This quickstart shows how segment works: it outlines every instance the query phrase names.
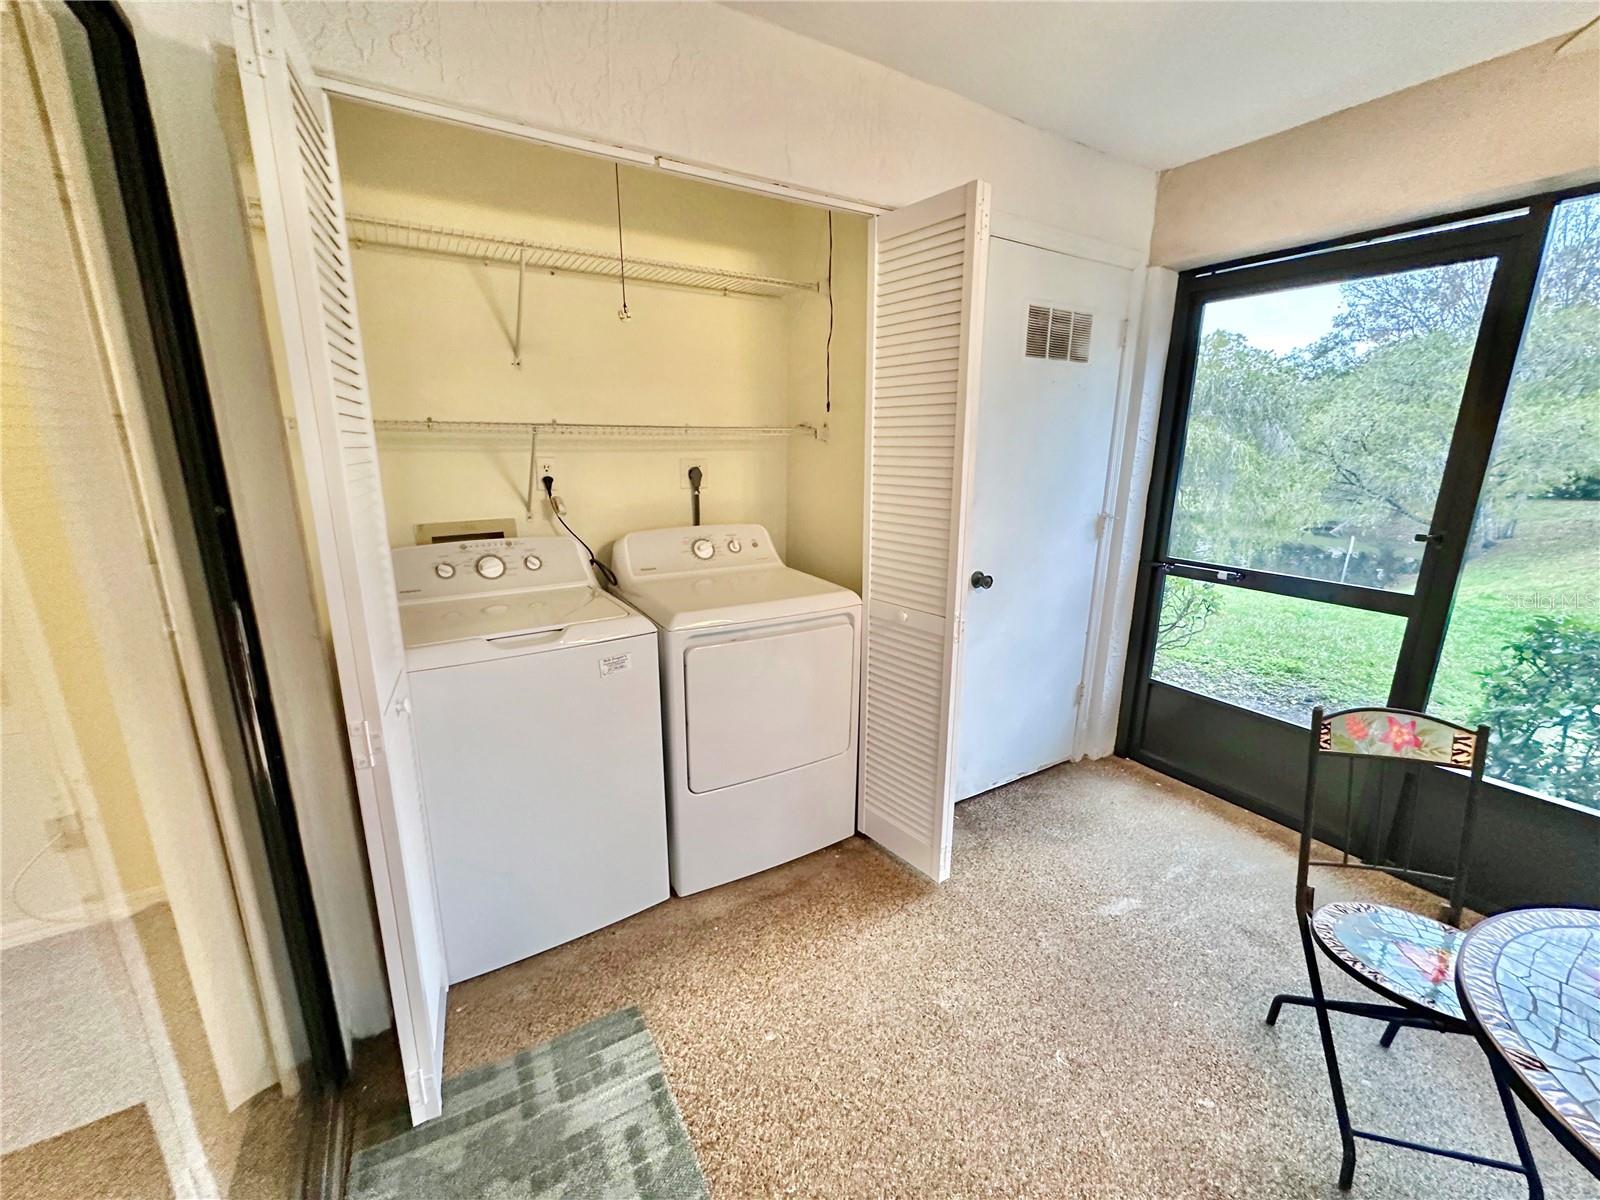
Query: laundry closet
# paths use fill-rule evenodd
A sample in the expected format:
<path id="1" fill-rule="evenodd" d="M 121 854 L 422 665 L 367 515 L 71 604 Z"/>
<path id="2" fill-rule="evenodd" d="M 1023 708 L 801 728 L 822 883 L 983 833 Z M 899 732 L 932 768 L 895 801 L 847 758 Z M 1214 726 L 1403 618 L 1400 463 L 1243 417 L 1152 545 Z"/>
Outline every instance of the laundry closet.
<path id="1" fill-rule="evenodd" d="M 1103 669 L 1110 528 L 1125 479 L 1131 325 L 1138 321 L 1138 256 L 1005 216 L 981 181 L 867 217 L 859 204 L 798 203 L 755 179 L 740 188 L 707 181 L 719 172 L 568 138 L 317 79 L 286 26 L 247 3 L 236 10 L 253 168 L 242 171 L 299 483 L 311 560 L 319 565 L 413 1119 L 438 1114 L 447 988 L 461 974 L 447 966 L 417 736 L 413 606 L 419 585 L 487 595 L 508 580 L 554 579 L 590 589 L 593 606 L 629 612 L 603 591 L 589 561 L 661 631 L 669 796 L 675 755 L 705 732 L 682 708 L 708 687 L 741 747 L 723 760 L 742 779 L 763 777 L 747 745 L 758 738 L 824 748 L 847 811 L 831 841 L 855 829 L 936 882 L 950 874 L 955 801 L 1082 753 L 1085 687 Z M 751 610 L 828 627 L 774 654 L 804 685 L 850 697 L 850 733 L 765 719 L 791 688 L 745 689 L 733 652 L 704 656 L 698 683 L 682 650 L 712 626 L 737 643 L 727 611 L 694 609 L 725 567 Z M 576 772 L 606 750 L 557 738 L 540 752 Z M 823 644 L 853 658 L 844 672 L 809 669 Z M 588 680 L 634 665 L 597 650 Z M 817 577 L 768 588 L 757 567 Z M 718 860 L 687 891 L 739 876 Z M 652 610 L 649 588 L 670 575 L 683 583 Z M 779 789 L 754 805 L 795 802 Z"/>
<path id="2" fill-rule="evenodd" d="M 448 537 L 447 526 L 558 534 L 539 481 L 549 474 L 571 525 L 605 560 L 614 539 L 628 531 L 692 523 L 691 467 L 700 467 L 700 519 L 761 523 L 789 564 L 854 589 L 860 588 L 867 217 L 787 201 L 358 102 L 334 99 L 332 109 L 391 546 Z"/>

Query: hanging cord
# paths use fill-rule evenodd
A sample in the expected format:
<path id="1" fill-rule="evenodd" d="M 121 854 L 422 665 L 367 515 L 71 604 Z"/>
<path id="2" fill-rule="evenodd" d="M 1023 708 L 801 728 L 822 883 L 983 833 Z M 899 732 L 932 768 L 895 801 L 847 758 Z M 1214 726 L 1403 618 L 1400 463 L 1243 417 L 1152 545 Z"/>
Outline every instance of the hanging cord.
<path id="1" fill-rule="evenodd" d="M 65 840 L 67 834 L 63 832 L 55 835 L 41 847 L 24 865 L 13 878 L 8 893 L 13 905 L 27 917 L 41 923 L 61 925 L 77 924 L 77 918 L 66 919 L 33 911 L 23 900 L 19 890 L 24 878 L 29 872 L 47 853 Z"/>
<path id="2" fill-rule="evenodd" d="M 623 223 L 620 192 L 620 164 L 614 164 L 614 178 L 616 202 L 619 264 L 621 287 L 621 296 L 622 306 L 618 313 L 619 320 L 627 321 L 631 318 L 626 295 L 626 264 L 623 245 Z"/>
<path id="3" fill-rule="evenodd" d="M 830 208 L 827 212 L 828 246 L 827 271 L 828 328 L 825 355 L 825 414 L 831 414 L 831 349 L 834 332 L 835 310 L 833 291 L 834 241 L 833 212 Z"/>

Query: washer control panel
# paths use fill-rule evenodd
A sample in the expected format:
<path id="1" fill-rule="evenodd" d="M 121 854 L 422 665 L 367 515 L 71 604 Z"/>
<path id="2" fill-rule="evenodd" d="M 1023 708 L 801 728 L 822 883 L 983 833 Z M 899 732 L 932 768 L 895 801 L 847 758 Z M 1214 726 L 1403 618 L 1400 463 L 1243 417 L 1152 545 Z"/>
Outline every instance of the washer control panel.
<path id="1" fill-rule="evenodd" d="M 492 539 L 399 547 L 392 551 L 396 585 L 401 601 L 590 584 L 596 582 L 586 556 L 573 540 L 563 535 L 509 539 Z"/>
<path id="2" fill-rule="evenodd" d="M 766 529 L 762 525 L 704 525 L 630 533 L 617 541 L 613 553 L 613 565 L 620 579 L 660 577 L 668 575 L 712 571 L 740 567 L 781 565 L 781 560 Z"/>

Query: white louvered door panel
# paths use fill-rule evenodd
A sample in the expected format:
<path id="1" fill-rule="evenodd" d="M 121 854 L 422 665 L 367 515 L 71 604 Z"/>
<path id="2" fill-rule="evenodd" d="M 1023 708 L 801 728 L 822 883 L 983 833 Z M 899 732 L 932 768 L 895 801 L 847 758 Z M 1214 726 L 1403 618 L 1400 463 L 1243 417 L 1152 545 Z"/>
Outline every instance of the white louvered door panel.
<path id="1" fill-rule="evenodd" d="M 447 975 L 442 931 L 413 742 L 405 662 L 329 104 L 278 5 L 241 0 L 234 5 L 237 49 L 278 311 L 306 474 L 395 1019 L 414 1123 L 440 1112 Z"/>
<path id="2" fill-rule="evenodd" d="M 877 218 L 873 251 L 871 377 L 866 463 L 866 631 L 863 678 L 860 830 L 936 882 L 948 877 L 951 862 L 954 707 L 959 688 L 961 611 L 967 591 L 959 575 L 965 529 L 977 391 L 979 336 L 989 225 L 989 185 L 976 182 Z"/>

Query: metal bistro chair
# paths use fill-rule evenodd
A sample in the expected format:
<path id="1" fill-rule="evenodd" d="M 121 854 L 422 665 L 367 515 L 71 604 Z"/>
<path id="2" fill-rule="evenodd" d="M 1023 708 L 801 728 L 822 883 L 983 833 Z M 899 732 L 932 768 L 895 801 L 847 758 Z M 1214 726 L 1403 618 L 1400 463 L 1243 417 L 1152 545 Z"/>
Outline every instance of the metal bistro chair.
<path id="1" fill-rule="evenodd" d="M 1454 985 L 1456 951 L 1463 935 L 1459 927 L 1475 814 L 1489 738 L 1487 726 L 1473 730 L 1408 710 L 1380 708 L 1346 710 L 1326 715 L 1319 706 L 1312 715 L 1307 784 L 1298 860 L 1296 909 L 1312 996 L 1276 995 L 1265 1020 L 1274 1026 L 1284 1004 L 1315 1009 L 1342 1143 L 1339 1188 L 1349 1190 L 1354 1179 L 1356 1138 L 1524 1174 L 1531 1200 L 1543 1200 L 1543 1188 L 1511 1093 L 1497 1071 L 1494 1077 L 1520 1164 L 1357 1129 L 1352 1126 L 1328 1014 L 1338 1012 L 1386 1022 L 1380 1045 L 1387 1048 L 1404 1026 L 1470 1035 Z M 1451 875 L 1411 869 L 1414 818 L 1409 822 L 1401 862 L 1394 862 L 1402 804 L 1397 796 L 1390 827 L 1385 826 L 1384 768 L 1398 765 L 1402 777 L 1400 793 L 1413 792 L 1423 771 L 1465 769 L 1470 775 Z M 1308 877 L 1311 867 L 1379 870 L 1448 894 L 1443 922 L 1403 909 L 1369 903 L 1335 902 L 1318 907 Z M 1339 859 L 1312 859 L 1320 764 L 1329 757 L 1346 759 L 1343 853 Z M 1318 966 L 1318 950 L 1387 1003 L 1349 1002 L 1326 998 Z M 1368 845 L 1375 848 L 1365 861 L 1351 861 L 1358 759 L 1363 761 L 1363 794 L 1371 796 L 1376 773 L 1376 818 L 1369 827 Z"/>

